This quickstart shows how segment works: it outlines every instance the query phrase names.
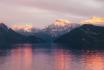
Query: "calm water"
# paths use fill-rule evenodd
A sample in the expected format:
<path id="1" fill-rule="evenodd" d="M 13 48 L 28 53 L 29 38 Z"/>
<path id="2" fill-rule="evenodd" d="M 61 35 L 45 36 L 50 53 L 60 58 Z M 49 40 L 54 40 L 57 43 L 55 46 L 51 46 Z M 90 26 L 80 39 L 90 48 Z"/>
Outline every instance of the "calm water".
<path id="1" fill-rule="evenodd" d="M 71 50 L 67 49 L 55 48 L 56 47 L 60 47 L 56 45 L 46 45 L 40 44 L 42 45 L 22 44 L 17 44 L 19 45 L 14 45 L 15 48 L 9 49 L 0 50 L 0 70 L 104 70 L 104 52 L 100 50 Z"/>

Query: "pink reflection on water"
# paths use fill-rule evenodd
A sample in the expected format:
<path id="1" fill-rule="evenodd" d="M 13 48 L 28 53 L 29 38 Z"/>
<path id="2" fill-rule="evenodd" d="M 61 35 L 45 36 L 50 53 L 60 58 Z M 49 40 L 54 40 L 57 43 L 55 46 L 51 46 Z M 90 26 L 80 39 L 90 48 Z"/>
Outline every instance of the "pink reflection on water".
<path id="1" fill-rule="evenodd" d="M 90 52 L 92 51 L 88 52 L 83 55 L 83 59 L 84 63 L 83 63 L 86 70 L 104 70 L 104 58 L 103 54 L 104 56 L 103 52 L 98 52 L 100 51 Z"/>
<path id="2" fill-rule="evenodd" d="M 52 49 L 40 48 L 36 48 L 32 49 L 32 45 L 30 44 L 20 44 L 16 45 L 18 47 L 14 49 L 11 49 L 7 52 L 10 53 L 4 56 L 0 55 L 0 70 L 104 70 L 104 52 L 98 51 L 90 51 L 90 50 L 82 52 L 80 49 L 80 51 L 76 50 L 75 51 L 63 49 L 56 48 Z M 44 45 L 43 46 L 44 48 Z"/>
<path id="3" fill-rule="evenodd" d="M 12 70 L 32 70 L 32 49 L 30 44 L 23 44 L 25 45 L 21 45 L 17 46 L 20 48 L 13 49 L 11 52 L 10 60 L 11 62 L 10 61 L 11 69 Z"/>
<path id="4" fill-rule="evenodd" d="M 54 60 L 55 64 L 54 64 L 56 69 L 54 70 L 70 70 L 71 62 L 72 58 L 71 60 L 71 55 L 66 51 L 65 53 L 65 50 L 61 49 L 55 49 L 53 53 L 54 53 Z"/>

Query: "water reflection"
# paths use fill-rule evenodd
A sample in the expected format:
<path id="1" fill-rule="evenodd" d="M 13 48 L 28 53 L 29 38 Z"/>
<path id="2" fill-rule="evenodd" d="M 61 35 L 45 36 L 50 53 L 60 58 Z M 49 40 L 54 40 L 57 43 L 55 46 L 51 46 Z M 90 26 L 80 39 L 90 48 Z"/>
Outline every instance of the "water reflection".
<path id="1" fill-rule="evenodd" d="M 17 47 L 16 48 L 10 49 L 0 50 L 0 70 L 104 70 L 104 51 L 98 50 L 73 50 L 75 51 L 71 50 L 63 49 L 56 48 L 43 48 L 44 46 L 46 47 L 46 45 L 41 44 L 36 46 L 38 47 L 39 48 L 32 48 L 35 47 L 35 45 L 29 44 L 16 44 L 18 45 L 13 45 Z M 50 47 L 54 47 L 57 45 L 53 46 L 55 45 L 48 45 L 47 47 L 50 46 L 48 47 L 52 46 Z"/>
<path id="2" fill-rule="evenodd" d="M 54 60 L 55 64 L 54 63 L 56 70 L 70 70 L 71 62 L 72 58 L 71 60 L 71 55 L 66 51 L 62 49 L 55 49 L 53 50 L 54 52 L 53 51 L 54 55 L 52 56 L 54 56 Z"/>
<path id="3" fill-rule="evenodd" d="M 31 68 L 32 64 L 32 49 L 30 44 L 26 44 L 20 45 L 21 44 L 15 46 L 18 46 L 18 48 L 10 49 L 9 50 L 7 53 L 11 53 L 9 55 L 5 56 L 5 60 L 3 60 L 1 59 L 2 57 L 1 55 L 0 58 L 0 60 L 4 62 L 5 63 L 0 66 L 0 70 L 32 70 L 32 66 Z M 4 50 L 3 49 L 3 51 L 4 51 Z M 5 49 L 5 51 L 6 51 L 6 50 Z"/>
<path id="4" fill-rule="evenodd" d="M 84 65 L 85 65 L 86 70 L 104 70 L 104 59 L 103 61 L 104 57 L 103 55 L 104 53 L 100 51 L 94 51 L 96 52 L 91 52 L 93 53 L 89 52 L 84 54 L 83 57 L 83 61 L 85 61 Z"/>

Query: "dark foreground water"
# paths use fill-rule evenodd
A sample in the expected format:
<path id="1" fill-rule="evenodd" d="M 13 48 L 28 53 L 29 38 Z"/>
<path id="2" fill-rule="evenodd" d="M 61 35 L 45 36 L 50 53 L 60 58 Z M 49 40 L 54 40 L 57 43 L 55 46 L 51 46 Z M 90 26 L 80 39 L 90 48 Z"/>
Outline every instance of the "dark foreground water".
<path id="1" fill-rule="evenodd" d="M 56 45 L 48 45 L 42 44 L 38 45 L 34 44 L 35 45 L 29 44 L 18 44 L 13 46 L 16 48 L 8 49 L 1 49 L 0 52 L 0 70 L 104 70 L 104 54 L 103 50 L 71 50 L 69 49 L 55 48 L 60 46 Z"/>

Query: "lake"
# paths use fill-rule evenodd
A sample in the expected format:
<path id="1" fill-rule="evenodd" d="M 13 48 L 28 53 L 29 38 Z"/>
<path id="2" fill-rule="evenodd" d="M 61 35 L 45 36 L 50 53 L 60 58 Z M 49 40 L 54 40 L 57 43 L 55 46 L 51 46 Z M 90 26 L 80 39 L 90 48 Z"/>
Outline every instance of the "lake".
<path id="1" fill-rule="evenodd" d="M 13 46 L 13 48 L 5 49 L 0 49 L 0 70 L 104 70 L 104 51 L 102 50 L 76 50 L 70 49 L 58 48 L 60 47 L 59 45 L 49 44 L 16 44 L 11 46 Z"/>

